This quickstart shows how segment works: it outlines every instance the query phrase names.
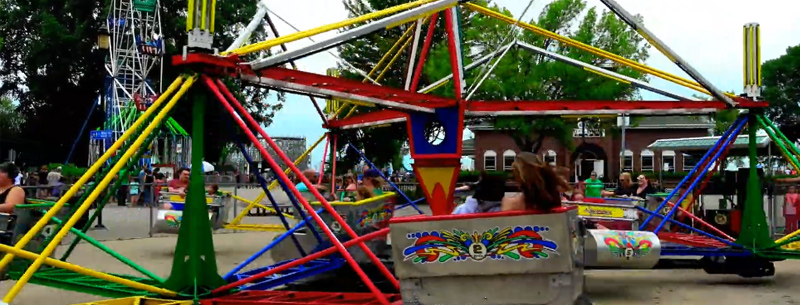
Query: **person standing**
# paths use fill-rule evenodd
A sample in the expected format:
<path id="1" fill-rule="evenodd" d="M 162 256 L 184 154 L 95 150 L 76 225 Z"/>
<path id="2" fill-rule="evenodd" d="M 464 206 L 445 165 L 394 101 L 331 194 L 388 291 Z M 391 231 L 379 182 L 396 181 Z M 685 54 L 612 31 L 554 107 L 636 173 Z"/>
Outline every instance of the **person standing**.
<path id="1" fill-rule="evenodd" d="M 47 174 L 47 184 L 49 189 L 48 193 L 52 195 L 53 191 L 59 182 L 61 181 L 62 175 L 61 173 L 62 169 L 61 167 L 57 167 Z"/>
<path id="2" fill-rule="evenodd" d="M 48 173 L 48 169 L 47 165 L 43 165 L 38 172 L 38 181 L 37 196 L 38 198 L 42 198 L 47 197 L 48 188 L 47 187 L 48 182 L 47 179 Z"/>
<path id="3" fill-rule="evenodd" d="M 585 180 L 585 187 L 584 185 L 585 191 L 585 197 L 597 198 L 601 197 L 601 193 L 604 185 L 600 179 L 598 179 L 597 173 L 593 171 L 590 176 L 590 178 Z"/>
<path id="4" fill-rule="evenodd" d="M 785 234 L 790 234 L 798 230 L 798 221 L 797 212 L 798 198 L 798 194 L 795 186 L 792 185 L 788 187 L 787 193 L 784 197 L 784 204 L 785 230 Z"/>
<path id="5" fill-rule="evenodd" d="M 119 187 L 117 191 L 117 202 L 119 206 L 127 206 L 127 200 L 129 192 L 130 177 L 124 174 L 123 175 L 123 176 L 127 176 L 121 182 Z"/>

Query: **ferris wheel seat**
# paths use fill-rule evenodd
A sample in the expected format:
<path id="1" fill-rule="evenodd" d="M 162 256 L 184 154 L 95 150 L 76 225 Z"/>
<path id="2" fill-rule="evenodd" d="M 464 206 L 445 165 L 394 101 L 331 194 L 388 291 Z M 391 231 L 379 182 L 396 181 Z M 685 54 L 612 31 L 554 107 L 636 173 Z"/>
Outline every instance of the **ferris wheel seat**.
<path id="1" fill-rule="evenodd" d="M 166 194 L 161 197 L 161 204 L 155 212 L 154 218 L 155 220 L 152 228 L 153 233 L 178 234 L 182 220 L 182 215 L 185 208 L 185 199 L 173 194 Z M 209 218 L 213 230 L 222 229 L 229 215 L 229 210 L 231 203 L 230 197 L 226 196 L 217 197 L 217 195 L 212 197 L 206 197 Z"/>

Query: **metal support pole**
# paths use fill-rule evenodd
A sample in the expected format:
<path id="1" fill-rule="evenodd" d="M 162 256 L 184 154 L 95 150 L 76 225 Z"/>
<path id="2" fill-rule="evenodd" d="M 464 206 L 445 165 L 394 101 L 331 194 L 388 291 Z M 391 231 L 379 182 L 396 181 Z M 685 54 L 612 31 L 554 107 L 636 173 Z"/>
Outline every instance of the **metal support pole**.
<path id="1" fill-rule="evenodd" d="M 614 0 L 599 0 L 604 4 L 622 20 L 635 30 L 652 45 L 696 81 L 703 87 L 710 92 L 712 96 L 720 101 L 727 103 L 730 106 L 736 106 L 738 103 L 721 91 L 710 82 L 658 38 L 651 32 L 635 19 L 636 18 L 623 8 Z"/>

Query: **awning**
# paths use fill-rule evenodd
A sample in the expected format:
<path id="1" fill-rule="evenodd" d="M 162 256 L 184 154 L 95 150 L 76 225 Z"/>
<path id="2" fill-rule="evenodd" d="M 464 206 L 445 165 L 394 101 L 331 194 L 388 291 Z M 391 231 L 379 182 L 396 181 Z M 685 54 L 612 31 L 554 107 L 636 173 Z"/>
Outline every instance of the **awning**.
<path id="1" fill-rule="evenodd" d="M 711 149 L 721 137 L 719 136 L 715 136 L 711 137 L 678 138 L 674 139 L 663 139 L 657 140 L 648 146 L 648 149 L 656 151 L 673 150 L 687 151 L 696 150 L 701 150 L 703 151 Z M 739 135 L 736 139 L 731 149 L 740 149 L 747 148 L 749 144 L 749 135 Z M 768 146 L 771 142 L 770 138 L 766 135 L 757 135 L 756 138 L 757 147 L 764 148 Z"/>

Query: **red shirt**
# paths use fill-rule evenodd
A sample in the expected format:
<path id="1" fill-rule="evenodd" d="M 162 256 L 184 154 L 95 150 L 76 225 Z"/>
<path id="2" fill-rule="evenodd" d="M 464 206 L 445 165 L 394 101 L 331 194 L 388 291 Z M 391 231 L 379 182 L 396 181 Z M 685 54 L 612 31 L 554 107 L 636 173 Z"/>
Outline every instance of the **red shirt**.
<path id="1" fill-rule="evenodd" d="M 181 189 L 181 188 L 185 189 L 188 185 L 188 183 L 184 183 L 179 180 L 181 179 L 173 179 L 169 181 L 168 186 L 170 188 L 177 189 Z"/>

